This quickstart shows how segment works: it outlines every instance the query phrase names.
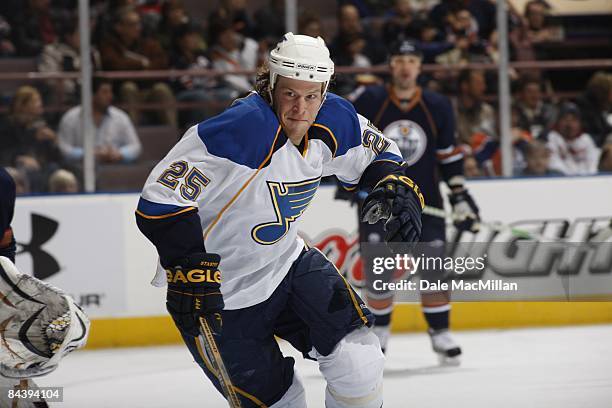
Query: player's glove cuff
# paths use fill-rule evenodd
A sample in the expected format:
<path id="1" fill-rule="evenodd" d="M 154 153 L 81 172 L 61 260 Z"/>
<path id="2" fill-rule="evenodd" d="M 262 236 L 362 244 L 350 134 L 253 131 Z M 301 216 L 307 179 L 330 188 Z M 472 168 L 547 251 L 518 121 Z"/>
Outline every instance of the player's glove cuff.
<path id="1" fill-rule="evenodd" d="M 176 266 L 166 269 L 168 285 L 167 299 L 166 306 L 175 323 L 182 333 L 195 337 L 199 335 L 199 317 L 219 313 L 224 307 L 224 301 L 220 290 L 221 274 L 219 270 L 220 256 L 216 254 L 206 253 L 196 253 L 175 262 Z"/>
<path id="2" fill-rule="evenodd" d="M 362 220 L 371 224 L 375 223 L 385 218 L 386 242 L 405 242 L 410 243 L 418 241 L 422 228 L 421 214 L 425 205 L 424 198 L 417 185 L 410 178 L 391 174 L 379 182 L 365 200 L 362 210 Z"/>
<path id="3" fill-rule="evenodd" d="M 463 231 L 469 231 L 475 233 L 479 231 L 479 223 L 480 219 L 479 214 L 479 209 L 472 197 L 466 189 L 452 192 L 449 196 L 449 200 L 453 208 L 453 223 L 458 230 Z"/>

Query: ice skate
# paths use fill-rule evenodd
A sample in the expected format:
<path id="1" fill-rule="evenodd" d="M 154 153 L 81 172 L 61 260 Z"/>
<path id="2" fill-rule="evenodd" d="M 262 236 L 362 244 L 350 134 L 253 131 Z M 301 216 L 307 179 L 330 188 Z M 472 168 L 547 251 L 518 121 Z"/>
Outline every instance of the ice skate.
<path id="1" fill-rule="evenodd" d="M 448 329 L 439 330 L 435 331 L 429 328 L 428 332 L 432 343 L 432 347 L 439 357 L 440 364 L 445 365 L 459 365 L 460 361 L 461 349 L 451 335 Z"/>

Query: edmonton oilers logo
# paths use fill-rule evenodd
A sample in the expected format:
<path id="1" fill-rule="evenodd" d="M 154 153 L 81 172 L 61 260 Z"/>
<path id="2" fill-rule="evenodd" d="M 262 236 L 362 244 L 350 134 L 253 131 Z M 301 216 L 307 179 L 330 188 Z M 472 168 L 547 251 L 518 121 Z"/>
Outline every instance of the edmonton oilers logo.
<path id="1" fill-rule="evenodd" d="M 411 165 L 417 162 L 423 155 L 427 146 L 427 135 L 420 125 L 415 122 L 408 120 L 398 120 L 388 125 L 383 132 L 386 137 L 396 142 L 407 164 Z"/>

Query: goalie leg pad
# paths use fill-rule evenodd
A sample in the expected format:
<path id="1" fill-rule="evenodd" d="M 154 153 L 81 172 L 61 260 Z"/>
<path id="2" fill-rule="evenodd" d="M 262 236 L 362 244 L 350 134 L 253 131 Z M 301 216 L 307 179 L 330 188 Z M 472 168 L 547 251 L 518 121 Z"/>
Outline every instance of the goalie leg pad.
<path id="1" fill-rule="evenodd" d="M 328 356 L 323 356 L 314 349 L 309 354 L 317 359 L 320 370 L 327 382 L 326 397 L 326 408 L 378 408 L 382 406 L 383 399 L 382 386 L 384 363 L 385 359 L 378 339 L 371 329 L 362 327 L 346 335 Z"/>
<path id="2" fill-rule="evenodd" d="M 33 277 L 20 273 L 16 267 L 8 258 L 0 257 L 0 344 L 0 375 L 11 378 L 28 378 L 44 375 L 54 370 L 61 359 L 68 353 L 85 345 L 90 325 L 89 320 L 73 299 L 54 287 Z"/>

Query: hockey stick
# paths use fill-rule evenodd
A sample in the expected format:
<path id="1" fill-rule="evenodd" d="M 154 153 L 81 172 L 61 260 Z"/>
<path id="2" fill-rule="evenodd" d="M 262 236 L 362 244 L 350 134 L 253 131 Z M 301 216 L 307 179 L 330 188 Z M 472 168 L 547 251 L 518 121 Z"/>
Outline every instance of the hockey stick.
<path id="1" fill-rule="evenodd" d="M 206 353 L 213 369 L 217 371 L 220 384 L 222 389 L 229 404 L 230 408 L 241 408 L 242 406 L 226 369 L 214 338 L 212 330 L 204 317 L 199 318 L 202 342 Z"/>
<path id="2" fill-rule="evenodd" d="M 546 237 L 542 235 L 525 230 L 512 227 L 506 224 L 502 224 L 501 222 L 485 222 L 479 221 L 478 224 L 488 227 L 495 231 L 508 231 L 518 238 L 531 239 L 536 239 L 540 241 L 558 241 L 559 238 Z M 436 208 L 437 207 L 426 206 L 423 211 L 424 214 L 443 219 L 455 219 L 454 214 L 448 213 L 442 209 Z"/>

